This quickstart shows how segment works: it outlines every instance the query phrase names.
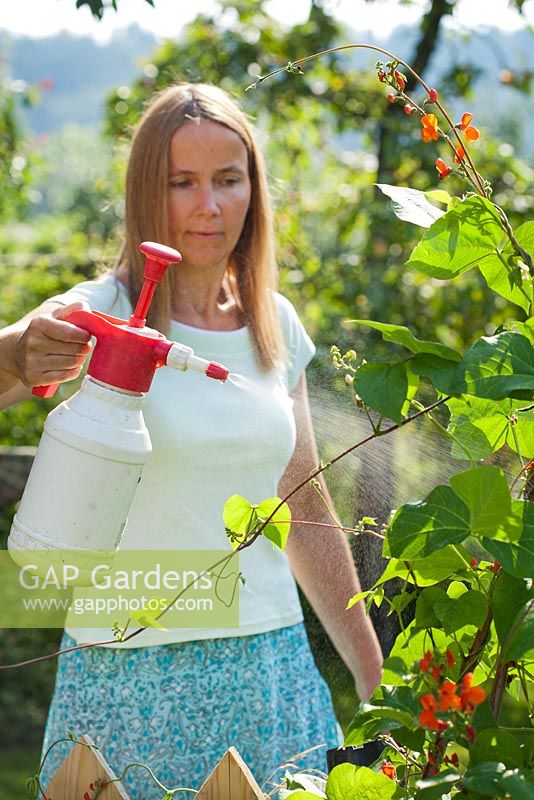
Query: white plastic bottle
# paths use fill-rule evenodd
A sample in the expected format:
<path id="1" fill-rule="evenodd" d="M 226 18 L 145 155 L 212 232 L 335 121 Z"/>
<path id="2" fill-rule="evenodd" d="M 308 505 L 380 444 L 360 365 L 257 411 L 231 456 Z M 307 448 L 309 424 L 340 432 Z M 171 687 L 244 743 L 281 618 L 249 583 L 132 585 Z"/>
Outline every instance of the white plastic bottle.
<path id="1" fill-rule="evenodd" d="M 192 368 L 218 380 L 226 380 L 229 372 L 222 365 L 196 357 L 190 347 L 166 340 L 163 335 L 145 325 L 147 311 L 155 289 L 169 264 L 182 260 L 178 251 L 146 241 L 139 249 L 147 255 L 144 277 L 145 281 L 134 313 L 127 322 L 98 312 L 74 311 L 67 319 L 97 337 L 85 378 L 79 391 L 52 411 L 45 422 L 43 435 L 8 539 L 8 547 L 14 560 L 23 566 L 28 560 L 28 550 L 42 574 L 53 560 L 65 563 L 64 552 L 77 551 L 78 556 L 95 551 L 113 552 L 118 548 L 145 463 L 151 451 L 150 436 L 143 420 L 142 405 L 156 369 L 165 365 L 181 370 Z M 58 385 L 36 388 L 33 393 L 48 397 L 52 396 Z M 77 585 L 85 585 L 83 575 Z"/>

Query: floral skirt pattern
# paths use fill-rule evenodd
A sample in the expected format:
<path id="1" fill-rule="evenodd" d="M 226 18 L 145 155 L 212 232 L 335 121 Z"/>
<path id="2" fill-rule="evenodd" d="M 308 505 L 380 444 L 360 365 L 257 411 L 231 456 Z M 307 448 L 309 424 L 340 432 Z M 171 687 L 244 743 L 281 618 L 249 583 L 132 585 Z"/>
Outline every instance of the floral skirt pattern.
<path id="1" fill-rule="evenodd" d="M 316 666 L 303 622 L 293 626 L 250 636 L 202 640 L 131 649 L 93 647 L 59 656 L 55 689 L 45 731 L 43 754 L 52 742 L 65 736 L 68 728 L 77 736 L 87 732 L 118 776 L 129 762 L 145 762 L 169 789 L 178 786 L 199 789 L 228 747 L 235 746 L 264 790 L 268 791 L 283 778 L 284 770 L 272 773 L 289 758 L 316 745 L 321 746 L 296 762 L 300 770 L 314 768 L 326 771 L 326 750 L 342 744 L 342 734 L 334 713 L 330 691 Z M 136 766 L 127 772 L 124 783 L 133 800 L 160 800 L 164 792 L 153 783 L 146 770 Z M 41 779 L 45 787 L 72 746 L 67 743 L 54 746 L 47 759 Z M 75 645 L 74 640 L 64 633 L 62 648 Z"/>

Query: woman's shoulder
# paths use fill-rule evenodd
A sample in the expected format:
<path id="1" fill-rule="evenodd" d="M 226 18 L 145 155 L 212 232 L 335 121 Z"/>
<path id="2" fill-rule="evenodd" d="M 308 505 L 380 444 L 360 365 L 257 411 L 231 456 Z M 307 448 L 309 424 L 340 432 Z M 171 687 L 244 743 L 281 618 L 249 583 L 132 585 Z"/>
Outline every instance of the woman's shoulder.
<path id="1" fill-rule="evenodd" d="M 272 295 L 274 303 L 282 323 L 297 320 L 299 319 L 298 313 L 290 300 L 278 291 L 273 291 Z"/>
<path id="2" fill-rule="evenodd" d="M 286 341 L 286 345 L 305 334 L 305 329 L 298 312 L 292 302 L 284 295 L 274 290 L 273 295 L 273 299 L 278 316 L 282 332 Z"/>
<path id="3" fill-rule="evenodd" d="M 131 313 L 131 306 L 126 287 L 117 277 L 114 272 L 108 271 L 97 277 L 80 282 L 61 294 L 48 299 L 67 304 L 76 300 L 84 300 L 88 302 L 92 309 L 121 316 L 120 311 Z"/>

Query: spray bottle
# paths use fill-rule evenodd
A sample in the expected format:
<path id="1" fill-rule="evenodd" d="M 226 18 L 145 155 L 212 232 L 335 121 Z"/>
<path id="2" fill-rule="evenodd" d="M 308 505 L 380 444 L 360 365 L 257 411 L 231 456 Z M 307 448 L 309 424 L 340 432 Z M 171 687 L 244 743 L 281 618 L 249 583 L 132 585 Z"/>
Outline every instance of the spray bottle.
<path id="1" fill-rule="evenodd" d="M 143 402 L 157 368 L 165 366 L 180 370 L 194 369 L 215 380 L 225 381 L 229 371 L 219 364 L 197 357 L 190 347 L 168 340 L 159 332 L 146 326 L 146 315 L 155 290 L 170 263 L 181 262 L 179 251 L 155 243 L 143 242 L 139 248 L 146 256 L 143 285 L 134 313 L 125 320 L 94 311 L 77 310 L 68 315 L 68 321 L 86 330 L 97 339 L 80 390 L 53 410 L 46 419 L 42 436 L 19 508 L 14 518 L 8 541 L 8 548 L 14 561 L 22 565 L 27 564 L 27 551 L 31 550 L 42 571 L 53 557 L 53 551 L 104 551 L 111 553 L 119 547 L 131 505 L 146 462 L 151 452 L 151 440 L 142 415 Z M 34 387 L 33 393 L 43 397 L 52 397 L 59 385 Z"/>

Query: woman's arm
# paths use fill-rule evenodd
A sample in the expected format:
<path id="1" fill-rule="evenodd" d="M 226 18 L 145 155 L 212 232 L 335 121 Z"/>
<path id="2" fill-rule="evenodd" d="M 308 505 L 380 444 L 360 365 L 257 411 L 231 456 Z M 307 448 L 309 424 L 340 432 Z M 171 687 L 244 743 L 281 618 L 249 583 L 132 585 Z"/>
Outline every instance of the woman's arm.
<path id="1" fill-rule="evenodd" d="M 354 676 L 357 691 L 361 700 L 367 700 L 381 681 L 382 654 L 374 629 L 362 602 L 347 610 L 348 599 L 360 591 L 360 584 L 346 535 L 337 528 L 309 525 L 297 522 L 292 524 L 286 548 L 292 571 L 302 590 L 311 604 L 341 657 Z M 304 374 L 292 395 L 297 429 L 297 440 L 294 454 L 280 483 L 279 492 L 282 498 L 316 469 L 319 461 L 313 429 Z M 308 484 L 296 493 L 289 501 L 293 519 L 333 523 L 316 491 Z M 323 493 L 331 507 L 331 500 L 321 474 L 318 479 Z"/>
<path id="2" fill-rule="evenodd" d="M 65 318 L 72 310 L 89 309 L 89 305 L 81 300 L 67 305 L 54 302 L 47 302 L 31 312 L 22 319 L 0 331 L 0 409 L 31 396 L 32 386 L 61 382 L 77 377 L 90 350 L 90 335 L 85 331 L 66 321 Z"/>

